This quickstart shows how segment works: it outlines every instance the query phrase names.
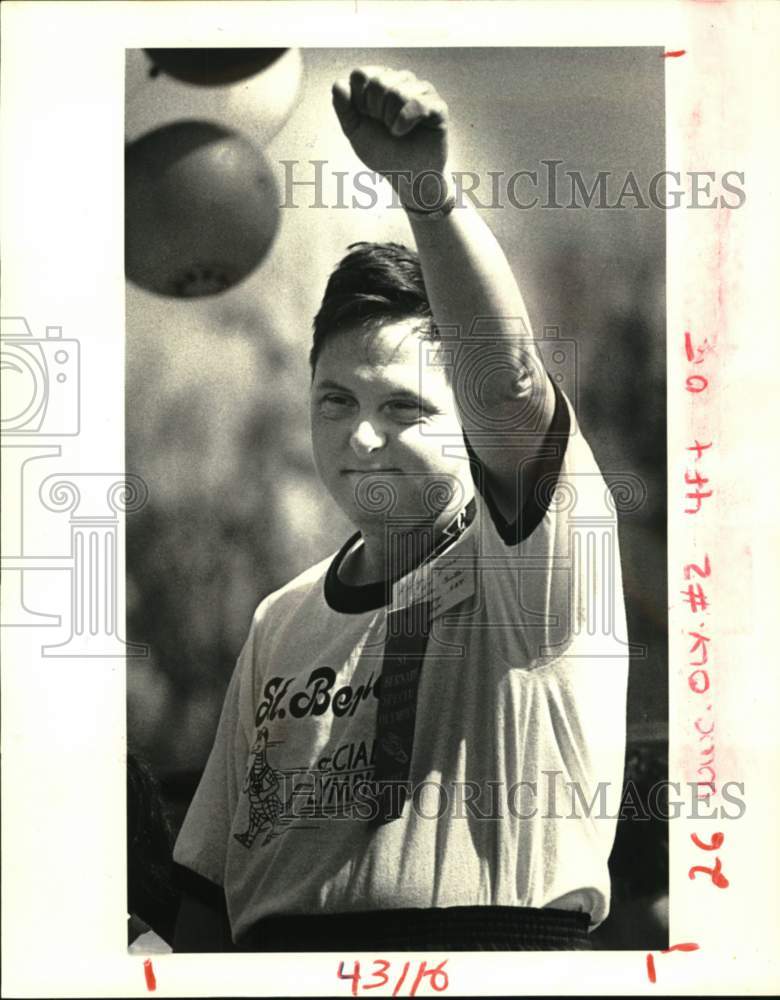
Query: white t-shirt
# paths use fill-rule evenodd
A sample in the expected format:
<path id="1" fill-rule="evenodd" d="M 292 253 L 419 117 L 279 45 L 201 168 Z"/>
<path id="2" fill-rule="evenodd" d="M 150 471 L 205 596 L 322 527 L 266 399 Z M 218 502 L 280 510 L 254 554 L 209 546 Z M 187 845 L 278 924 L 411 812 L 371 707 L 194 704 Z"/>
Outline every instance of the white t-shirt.
<path id="1" fill-rule="evenodd" d="M 540 477 L 515 525 L 507 525 L 478 488 L 469 525 L 442 555 L 394 584 L 392 608 L 426 596 L 432 600 L 433 620 L 420 676 L 410 778 L 414 792 L 397 820 L 378 826 L 368 822 L 360 783 L 372 777 L 379 677 L 382 667 L 388 608 L 383 585 L 350 588 L 339 580 L 337 566 L 359 537 L 261 602 L 229 685 L 212 753 L 176 843 L 174 860 L 224 888 L 234 939 L 263 917 L 414 907 L 473 905 L 553 907 L 588 911 L 594 927 L 609 911 L 609 860 L 623 780 L 628 655 L 615 511 L 611 496 L 565 397 L 556 390 L 557 404 Z"/>

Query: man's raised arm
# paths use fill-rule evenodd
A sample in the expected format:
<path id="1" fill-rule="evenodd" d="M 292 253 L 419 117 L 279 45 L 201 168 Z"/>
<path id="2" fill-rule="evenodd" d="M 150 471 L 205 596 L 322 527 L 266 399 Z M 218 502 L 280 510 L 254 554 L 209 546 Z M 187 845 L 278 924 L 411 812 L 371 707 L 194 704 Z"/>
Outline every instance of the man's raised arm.
<path id="1" fill-rule="evenodd" d="M 502 248 L 470 202 L 458 203 L 448 167 L 448 110 L 432 85 L 408 72 L 370 66 L 354 70 L 348 80 L 337 81 L 333 88 L 333 104 L 344 132 L 361 161 L 388 178 L 409 216 L 435 321 L 439 327 L 456 327 L 460 332 L 460 349 L 455 352 L 453 386 L 463 426 L 489 475 L 491 490 L 506 516 L 513 517 L 518 463 L 533 457 L 552 418 L 555 396 L 533 341 L 525 304 Z M 501 436 L 501 447 L 489 447 L 492 427 L 520 433 Z"/>

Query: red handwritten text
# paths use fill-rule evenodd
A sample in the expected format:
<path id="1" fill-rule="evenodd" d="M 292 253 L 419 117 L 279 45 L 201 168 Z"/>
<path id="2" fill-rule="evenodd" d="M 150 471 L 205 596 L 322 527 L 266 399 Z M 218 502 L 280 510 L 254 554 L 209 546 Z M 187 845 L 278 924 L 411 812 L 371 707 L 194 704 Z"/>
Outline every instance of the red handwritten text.
<path id="1" fill-rule="evenodd" d="M 398 996 L 410 970 L 412 963 L 404 962 L 399 975 L 397 969 L 391 973 L 391 963 L 383 959 L 374 959 L 372 971 L 361 974 L 361 966 L 358 960 L 353 961 L 351 973 L 344 973 L 344 961 L 340 961 L 336 974 L 339 979 L 351 981 L 351 996 L 357 996 L 359 991 L 366 991 L 386 987 L 393 977 L 395 981 L 392 993 L 393 997 Z M 424 961 L 417 963 L 417 970 L 409 988 L 409 997 L 415 997 L 419 988 L 427 978 L 429 987 L 435 992 L 443 992 L 449 987 L 449 977 L 444 968 L 448 960 L 444 960 L 432 968 Z"/>

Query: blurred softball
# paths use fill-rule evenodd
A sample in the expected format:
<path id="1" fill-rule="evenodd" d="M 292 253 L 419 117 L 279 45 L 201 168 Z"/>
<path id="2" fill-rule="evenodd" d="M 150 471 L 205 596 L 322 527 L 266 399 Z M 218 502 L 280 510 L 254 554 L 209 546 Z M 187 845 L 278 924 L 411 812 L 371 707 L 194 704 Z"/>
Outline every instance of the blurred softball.
<path id="1" fill-rule="evenodd" d="M 213 122 L 244 133 L 253 141 L 264 147 L 284 125 L 295 106 L 300 90 L 303 68 L 299 49 L 275 50 L 149 50 L 153 52 L 184 53 L 164 60 L 171 67 L 177 59 L 189 62 L 183 67 L 184 76 L 198 77 L 198 82 L 185 82 L 160 69 L 142 49 L 127 51 L 125 140 L 131 141 L 164 124 L 187 119 Z M 248 69 L 255 70 L 249 75 L 230 83 L 230 76 Z M 222 51 L 229 53 L 220 69 L 218 55 L 202 56 Z M 235 56 L 243 51 L 250 54 L 245 57 Z M 268 53 L 278 53 L 269 62 Z"/>
<path id="2" fill-rule="evenodd" d="M 141 287 L 158 294 L 186 298 L 218 294 L 238 283 L 257 267 L 271 247 L 279 221 L 279 191 L 262 151 L 241 133 L 207 121 L 180 121 L 160 127 L 126 146 L 125 169 L 125 264 L 127 277 Z"/>

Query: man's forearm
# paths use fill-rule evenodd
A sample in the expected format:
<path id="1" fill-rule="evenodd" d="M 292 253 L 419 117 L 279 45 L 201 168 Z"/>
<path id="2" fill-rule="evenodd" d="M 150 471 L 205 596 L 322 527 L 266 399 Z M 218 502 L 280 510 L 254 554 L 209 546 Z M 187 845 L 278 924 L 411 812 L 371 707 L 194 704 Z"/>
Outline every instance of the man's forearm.
<path id="1" fill-rule="evenodd" d="M 449 190 L 456 204 L 448 214 L 438 218 L 413 212 L 408 213 L 425 278 L 426 289 L 437 323 L 445 325 L 459 324 L 467 335 L 475 317 L 497 317 L 521 319 L 530 337 L 530 324 L 520 290 L 503 251 L 492 232 L 467 198 L 449 181 Z"/>
<path id="2" fill-rule="evenodd" d="M 552 415 L 554 401 L 533 341 L 530 321 L 520 290 L 502 248 L 486 223 L 467 199 L 460 196 L 451 212 L 439 218 L 409 212 L 408 217 L 414 236 L 435 321 L 438 325 L 457 328 L 462 343 L 468 343 L 471 335 L 484 336 L 491 349 L 493 373 L 484 383 L 478 371 L 472 373 L 481 384 L 483 404 L 504 408 L 520 395 L 535 391 L 538 409 L 533 423 L 546 428 Z M 467 355 L 465 362 L 475 368 L 475 354 Z M 495 350 L 498 346 L 503 360 L 495 365 Z"/>

